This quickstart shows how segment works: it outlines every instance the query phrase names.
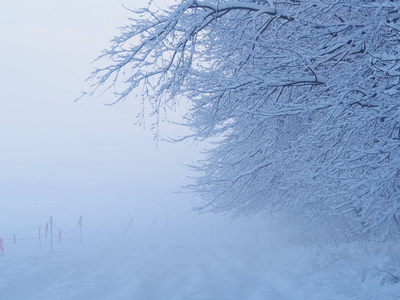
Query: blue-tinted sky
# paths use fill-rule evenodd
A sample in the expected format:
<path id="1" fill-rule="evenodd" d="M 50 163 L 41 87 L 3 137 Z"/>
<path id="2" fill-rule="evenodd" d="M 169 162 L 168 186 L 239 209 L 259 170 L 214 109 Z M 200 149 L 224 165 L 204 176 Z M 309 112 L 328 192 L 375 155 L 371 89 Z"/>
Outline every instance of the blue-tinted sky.
<path id="1" fill-rule="evenodd" d="M 176 144 L 160 143 L 157 148 L 151 132 L 134 124 L 137 108 L 133 99 L 110 107 L 103 104 L 115 101 L 111 94 L 74 101 L 89 85 L 83 81 L 93 69 L 91 63 L 109 43 L 110 39 L 118 32 L 117 28 L 126 24 L 129 13 L 121 5 L 132 7 L 132 2 L 101 0 L 40 0 L 34 1 L 14 0 L 2 2 L 0 6 L 0 55 L 1 59 L 0 78 L 0 227 L 4 229 L 22 227 L 44 221 L 51 215 L 66 223 L 80 215 L 99 220 L 128 219 L 133 216 L 189 210 L 191 196 L 172 194 L 187 182 L 188 169 L 180 163 L 190 164 L 199 157 L 198 148 L 188 143 Z M 176 134 L 175 129 L 165 126 L 162 133 L 163 137 Z M 146 1 L 134 1 L 134 8 L 146 5 Z"/>

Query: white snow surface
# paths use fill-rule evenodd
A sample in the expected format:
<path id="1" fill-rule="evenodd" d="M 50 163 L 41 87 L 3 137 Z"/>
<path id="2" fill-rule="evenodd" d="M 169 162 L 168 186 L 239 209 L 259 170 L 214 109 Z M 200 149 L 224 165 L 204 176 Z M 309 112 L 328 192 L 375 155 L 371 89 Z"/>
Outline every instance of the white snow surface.
<path id="1" fill-rule="evenodd" d="M 37 299 L 67 300 L 108 299 L 308 299 L 400 299 L 400 283 L 390 283 L 389 274 L 376 269 L 387 269 L 400 255 L 399 246 L 393 243 L 381 244 L 361 242 L 337 243 L 330 241 L 320 243 L 301 233 L 294 234 L 287 229 L 278 228 L 278 224 L 259 220 L 217 221 L 208 221 L 204 218 L 203 223 L 171 218 L 162 222 L 160 216 L 153 225 L 132 223 L 127 234 L 122 238 L 123 231 L 85 227 L 83 242 L 79 244 L 79 236 L 76 231 L 72 234 L 65 234 L 60 244 L 55 236 L 53 254 L 49 250 L 49 239 L 43 239 L 41 250 L 36 240 L 19 241 L 15 244 L 5 240 L 5 254 L 0 259 L 0 299 L 10 300 Z"/>

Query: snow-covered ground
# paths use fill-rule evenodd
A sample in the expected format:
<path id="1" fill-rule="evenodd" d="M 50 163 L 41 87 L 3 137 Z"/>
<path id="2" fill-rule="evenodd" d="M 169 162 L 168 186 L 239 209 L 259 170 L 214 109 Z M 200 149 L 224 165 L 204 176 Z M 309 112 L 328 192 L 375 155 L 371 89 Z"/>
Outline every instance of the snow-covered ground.
<path id="1" fill-rule="evenodd" d="M 5 254 L 0 259 L 0 299 L 8 300 L 39 299 L 65 300 L 82 299 L 244 299 L 400 299 L 400 283 L 392 284 L 389 273 L 381 272 L 375 268 L 388 270 L 391 263 L 400 257 L 400 248 L 396 244 L 382 245 L 354 242 L 350 243 L 318 242 L 308 240 L 305 234 L 296 234 L 289 229 L 281 229 L 277 222 L 263 223 L 259 220 L 240 220 L 233 222 L 205 217 L 181 218 L 158 218 L 152 227 L 152 221 L 141 224 L 134 221 L 123 239 L 123 227 L 110 231 L 85 224 L 83 242 L 79 244 L 79 236 L 76 231 L 70 234 L 65 234 L 60 244 L 55 236 L 54 252 L 50 253 L 48 240 L 43 240 L 40 251 L 36 240 L 18 241 L 15 245 L 10 241 L 5 241 Z"/>

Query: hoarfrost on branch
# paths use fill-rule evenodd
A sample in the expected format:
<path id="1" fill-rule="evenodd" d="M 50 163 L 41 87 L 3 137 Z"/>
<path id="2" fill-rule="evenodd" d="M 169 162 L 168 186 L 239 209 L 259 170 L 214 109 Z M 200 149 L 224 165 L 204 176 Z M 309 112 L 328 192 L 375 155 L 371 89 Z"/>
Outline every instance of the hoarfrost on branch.
<path id="1" fill-rule="evenodd" d="M 185 118 L 196 139 L 218 138 L 215 147 L 208 151 L 207 158 L 196 167 L 200 172 L 192 188 L 202 196 L 203 202 L 198 204 L 198 210 L 232 213 L 238 215 L 284 210 L 304 214 L 314 221 L 338 217 L 347 219 L 354 232 L 377 233 L 385 238 L 394 232 L 400 221 L 400 111 L 399 107 L 400 95 L 400 4 L 394 1 L 382 0 L 320 0 L 190 1 L 182 0 L 166 10 L 146 8 L 131 12 L 135 15 L 99 59 L 109 63 L 93 73 L 94 89 L 119 85 L 117 101 L 124 99 L 139 87 L 143 90 L 143 102 L 152 105 L 150 114 L 158 125 L 160 112 L 175 105 L 181 98 L 190 99 L 191 107 Z"/>

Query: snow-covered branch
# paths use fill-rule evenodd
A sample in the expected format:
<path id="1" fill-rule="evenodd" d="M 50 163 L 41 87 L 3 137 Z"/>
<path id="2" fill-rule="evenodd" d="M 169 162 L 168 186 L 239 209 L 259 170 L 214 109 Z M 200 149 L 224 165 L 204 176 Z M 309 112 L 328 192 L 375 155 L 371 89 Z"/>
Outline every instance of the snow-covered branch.
<path id="1" fill-rule="evenodd" d="M 232 212 L 238 215 L 270 210 L 284 209 L 321 219 L 339 215 L 348 216 L 360 228 L 360 232 L 386 230 L 399 218 L 400 188 L 400 108 L 398 101 L 400 94 L 400 7 L 398 3 L 384 0 L 376 1 L 353 0 L 333 2 L 329 0 L 289 1 L 260 0 L 226 1 L 201 0 L 197 1 L 182 0 L 165 11 L 154 11 L 150 8 L 137 11 L 131 21 L 113 41 L 111 48 L 105 51 L 100 61 L 111 59 L 104 68 L 95 69 L 93 91 L 101 87 L 119 86 L 117 100 L 125 99 L 135 90 L 142 87 L 144 103 L 150 104 L 150 116 L 158 124 L 158 115 L 184 97 L 191 100 L 191 108 L 185 116 L 195 139 L 217 138 L 218 142 L 208 153 L 208 158 L 198 164 L 199 176 L 191 188 L 202 196 L 204 201 L 200 206 L 207 210 Z"/>

